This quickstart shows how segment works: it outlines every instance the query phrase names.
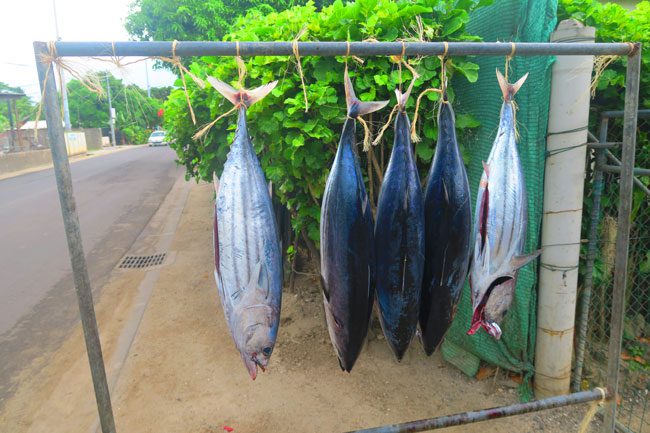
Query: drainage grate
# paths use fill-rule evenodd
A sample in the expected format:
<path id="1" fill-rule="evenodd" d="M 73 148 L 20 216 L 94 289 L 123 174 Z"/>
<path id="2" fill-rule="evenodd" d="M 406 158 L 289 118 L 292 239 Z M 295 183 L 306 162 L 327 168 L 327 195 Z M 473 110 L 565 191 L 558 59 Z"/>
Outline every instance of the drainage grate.
<path id="1" fill-rule="evenodd" d="M 164 261 L 167 253 L 159 253 L 159 254 L 140 256 L 125 256 L 118 267 L 121 269 L 139 269 L 151 267 L 161 265 Z"/>

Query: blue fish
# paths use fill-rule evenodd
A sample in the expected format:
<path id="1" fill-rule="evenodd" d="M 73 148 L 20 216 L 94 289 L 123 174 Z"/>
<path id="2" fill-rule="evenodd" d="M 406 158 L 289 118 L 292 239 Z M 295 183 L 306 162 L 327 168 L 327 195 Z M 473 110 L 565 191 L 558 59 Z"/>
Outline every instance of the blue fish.
<path id="1" fill-rule="evenodd" d="M 424 262 L 424 215 L 421 185 L 410 137 L 410 124 L 405 108 L 413 83 L 404 95 L 396 89 L 398 105 L 393 148 L 380 191 L 377 209 L 375 232 L 376 270 L 376 285 L 380 322 L 387 341 L 398 361 L 401 360 L 411 341 L 417 327 Z"/>
<path id="2" fill-rule="evenodd" d="M 454 111 L 444 94 L 438 112 L 438 139 L 425 190 L 425 261 L 420 314 L 419 318 L 422 344 L 427 355 L 431 355 L 439 345 L 452 322 L 468 270 L 470 257 L 471 217 L 469 184 L 464 164 L 457 144 Z"/>
<path id="3" fill-rule="evenodd" d="M 374 298 L 374 261 L 373 218 L 361 171 L 356 147 L 355 132 L 356 117 L 383 108 L 388 102 L 361 102 L 356 97 L 346 69 L 344 78 L 348 111 L 335 159 L 328 177 L 322 203 L 320 224 L 321 268 L 325 314 L 330 337 L 342 369 L 350 373 L 358 357 L 366 337 Z"/>

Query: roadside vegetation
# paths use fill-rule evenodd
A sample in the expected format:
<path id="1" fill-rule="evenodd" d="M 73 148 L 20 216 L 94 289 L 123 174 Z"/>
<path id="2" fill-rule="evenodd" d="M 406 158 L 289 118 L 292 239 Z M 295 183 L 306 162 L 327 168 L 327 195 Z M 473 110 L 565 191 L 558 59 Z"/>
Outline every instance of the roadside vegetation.
<path id="1" fill-rule="evenodd" d="M 161 110 L 164 102 L 172 88 L 164 88 L 152 89 L 152 96 L 148 97 L 146 91 L 133 84 L 125 85 L 121 79 L 116 78 L 108 72 L 95 73 L 97 80 L 106 93 L 106 75 L 108 75 L 111 90 L 112 104 L 116 111 L 116 130 L 121 133 L 126 143 L 131 144 L 138 144 L 145 143 L 150 132 L 162 124 Z M 79 80 L 74 79 L 67 83 L 69 107 L 72 128 L 106 128 L 109 124 L 109 108 L 107 94 L 99 96 L 82 84 Z"/>

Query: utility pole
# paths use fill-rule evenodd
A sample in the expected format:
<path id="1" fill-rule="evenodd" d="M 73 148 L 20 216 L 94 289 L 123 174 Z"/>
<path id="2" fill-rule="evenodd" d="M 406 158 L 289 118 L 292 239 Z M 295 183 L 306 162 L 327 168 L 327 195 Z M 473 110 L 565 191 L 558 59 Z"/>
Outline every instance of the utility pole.
<path id="1" fill-rule="evenodd" d="M 148 67 L 148 62 L 146 58 L 144 62 L 145 66 L 146 83 L 147 89 L 147 95 L 150 99 L 151 97 L 151 92 L 149 80 Z"/>
<path id="2" fill-rule="evenodd" d="M 12 114 L 12 100 L 9 98 L 6 99 L 7 106 L 8 118 L 10 125 L 10 150 L 12 151 L 16 150 L 15 139 L 15 130 L 16 128 Z"/>
<path id="3" fill-rule="evenodd" d="M 60 82 L 64 114 L 64 123 L 66 131 L 70 131 L 71 127 L 70 116 L 68 103 L 67 90 L 65 82 L 65 75 L 63 69 L 60 72 L 61 84 Z M 54 16 L 56 36 L 56 40 L 60 41 L 61 39 L 59 34 L 58 19 L 56 8 L 56 0 L 52 0 Z"/>
<path id="4" fill-rule="evenodd" d="M 115 137 L 115 131 L 114 127 L 115 121 L 115 112 L 112 106 L 111 91 L 109 78 L 109 74 L 106 74 L 107 93 L 108 97 L 109 109 L 109 120 L 111 135 L 112 145 L 115 146 L 117 145 Z"/>

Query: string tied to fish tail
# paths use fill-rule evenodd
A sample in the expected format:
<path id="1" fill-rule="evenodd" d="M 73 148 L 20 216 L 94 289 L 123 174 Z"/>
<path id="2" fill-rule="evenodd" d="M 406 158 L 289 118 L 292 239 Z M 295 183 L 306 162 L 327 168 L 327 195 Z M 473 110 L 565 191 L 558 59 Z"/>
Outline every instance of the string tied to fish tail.
<path id="1" fill-rule="evenodd" d="M 399 71 L 399 94 L 402 95 L 402 78 L 401 67 L 402 63 L 412 74 L 412 78 L 406 93 L 410 93 L 416 80 L 420 77 L 416 70 L 410 65 L 409 65 L 404 56 L 406 48 L 404 41 L 402 41 L 402 52 L 399 58 L 395 59 L 400 67 Z M 392 109 L 386 122 L 379 131 L 372 143 L 373 147 L 379 144 L 385 132 L 389 127 L 395 114 L 400 108 L 402 101 L 398 100 L 396 105 Z M 405 105 L 407 101 L 403 101 Z"/>
<path id="2" fill-rule="evenodd" d="M 206 124 L 200 129 L 192 136 L 193 140 L 198 140 L 206 135 L 210 130 L 217 122 L 223 118 L 228 116 L 237 111 L 240 107 L 240 105 L 235 105 L 228 111 L 220 115 L 212 121 Z"/>
<path id="3" fill-rule="evenodd" d="M 364 152 L 368 152 L 370 150 L 371 146 L 371 132 L 368 124 L 361 116 L 357 116 L 355 119 L 359 121 L 359 122 L 362 126 L 364 130 L 363 150 Z"/>
<path id="4" fill-rule="evenodd" d="M 344 60 L 347 66 L 348 58 L 350 58 L 359 64 L 363 64 L 364 60 L 361 58 L 357 56 L 353 55 L 351 55 L 351 44 L 349 38 L 349 31 L 348 33 L 348 37 L 346 41 L 347 48 L 345 58 Z"/>
<path id="5" fill-rule="evenodd" d="M 419 111 L 422 98 L 427 94 L 433 92 L 442 95 L 442 90 L 437 88 L 428 88 L 420 93 L 416 101 L 415 113 L 411 127 L 411 141 L 415 143 L 422 141 L 417 132 L 417 122 L 419 118 Z"/>
<path id="6" fill-rule="evenodd" d="M 210 122 L 202 126 L 192 137 L 194 140 L 198 140 L 205 136 L 218 121 L 236 112 L 244 103 L 241 99 L 240 101 L 234 104 L 232 108 L 219 116 Z M 247 72 L 245 63 L 241 57 L 239 41 L 236 41 L 236 49 L 235 62 L 237 67 L 238 73 L 237 87 L 242 91 L 244 88 L 244 83 Z M 240 94 L 240 98 L 241 98 L 244 94 Z"/>
<path id="7" fill-rule="evenodd" d="M 507 85 L 509 85 L 509 78 L 511 66 L 511 62 L 516 52 L 516 46 L 515 42 L 510 42 L 511 48 L 510 54 L 505 57 L 504 73 L 504 77 Z M 517 142 L 520 140 L 520 134 L 518 126 L 517 121 L 516 115 L 518 110 L 518 106 L 515 100 L 513 98 L 506 102 L 510 103 L 512 107 L 515 138 Z"/>
<path id="8" fill-rule="evenodd" d="M 292 42 L 292 50 L 297 63 L 297 67 L 300 79 L 303 92 L 305 107 L 305 113 L 307 113 L 309 108 L 306 85 L 305 84 L 304 75 L 298 46 L 298 42 L 301 37 L 307 32 L 307 26 L 304 26 L 298 33 Z M 349 51 L 349 41 L 348 43 L 348 53 Z"/>
<path id="9" fill-rule="evenodd" d="M 448 43 L 443 41 L 444 49 L 443 55 L 437 57 L 439 57 L 441 64 L 441 79 L 440 77 L 441 88 L 428 88 L 421 92 L 417 98 L 413 122 L 411 126 L 411 141 L 415 143 L 419 142 L 422 140 L 417 133 L 417 124 L 419 117 L 419 111 L 422 98 L 429 93 L 435 92 L 441 95 L 441 101 L 445 103 L 445 96 L 447 83 L 446 70 L 446 59 L 448 51 Z"/>
<path id="10" fill-rule="evenodd" d="M 508 82 L 509 73 L 510 69 L 510 63 L 515 54 L 516 50 L 516 45 L 514 42 L 510 42 L 511 46 L 511 50 L 510 54 L 506 56 L 505 61 L 505 72 L 504 77 L 505 75 L 506 82 Z"/>
<path id="11" fill-rule="evenodd" d="M 387 121 L 382 127 L 379 131 L 372 143 L 373 146 L 376 146 L 381 140 L 385 131 L 387 130 L 391 123 L 394 115 L 399 109 L 399 103 L 393 107 L 393 108 L 390 113 Z M 364 150 L 367 150 L 366 149 L 364 145 Z"/>

